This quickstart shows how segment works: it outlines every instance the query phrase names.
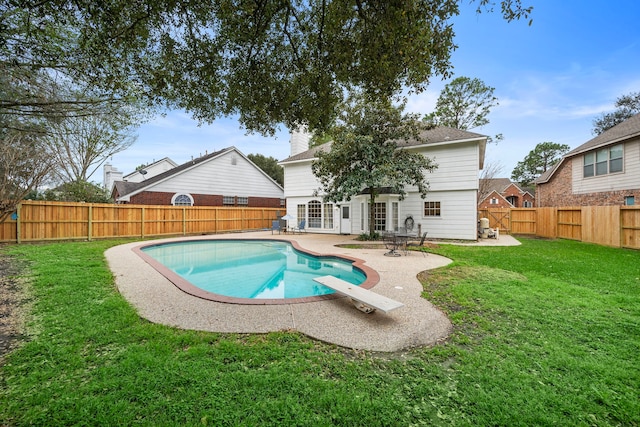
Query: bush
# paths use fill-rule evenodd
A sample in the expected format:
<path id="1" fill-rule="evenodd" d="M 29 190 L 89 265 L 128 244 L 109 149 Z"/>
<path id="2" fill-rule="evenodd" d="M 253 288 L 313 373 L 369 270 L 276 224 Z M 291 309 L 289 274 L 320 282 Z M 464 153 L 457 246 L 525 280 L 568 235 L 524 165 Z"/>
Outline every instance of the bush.
<path id="1" fill-rule="evenodd" d="M 373 235 L 372 235 L 368 233 L 364 233 L 360 234 L 356 240 L 363 241 L 373 241 L 378 240 L 380 239 L 380 235 L 378 232 L 374 232 Z"/>

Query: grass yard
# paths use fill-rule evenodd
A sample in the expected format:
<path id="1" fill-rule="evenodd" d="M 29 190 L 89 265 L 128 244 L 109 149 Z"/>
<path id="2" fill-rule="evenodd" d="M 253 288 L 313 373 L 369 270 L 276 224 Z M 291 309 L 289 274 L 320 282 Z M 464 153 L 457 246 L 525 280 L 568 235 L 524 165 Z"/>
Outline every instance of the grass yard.
<path id="1" fill-rule="evenodd" d="M 104 249 L 123 242 L 109 241 L 8 246 L 2 252 L 27 262 L 28 326 L 26 341 L 4 359 L 0 371 L 0 425 L 230 425 L 389 426 L 432 425 L 507 426 L 556 425 L 640 426 L 640 252 L 565 241 L 523 239 L 520 247 L 468 247 L 445 245 L 430 250 L 454 259 L 454 264 L 421 275 L 425 297 L 445 311 L 456 327 L 450 340 L 437 346 L 392 354 L 375 354 L 345 349 L 311 340 L 292 331 L 259 335 L 221 334 L 179 330 L 141 320 L 117 291 L 103 256 Z"/>

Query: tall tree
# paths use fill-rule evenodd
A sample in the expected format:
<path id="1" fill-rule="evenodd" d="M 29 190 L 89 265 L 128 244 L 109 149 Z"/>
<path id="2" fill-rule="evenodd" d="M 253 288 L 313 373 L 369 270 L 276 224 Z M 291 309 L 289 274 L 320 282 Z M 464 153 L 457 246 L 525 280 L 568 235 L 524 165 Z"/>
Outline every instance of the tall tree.
<path id="1" fill-rule="evenodd" d="M 424 91 L 433 75 L 450 76 L 450 53 L 455 48 L 452 18 L 459 13 L 459 0 L 414 0 L 401 2 L 344 0 L 285 1 L 281 0 L 252 1 L 248 0 L 215 2 L 162 0 L 149 1 L 105 0 L 100 2 L 65 0 L 4 0 L 0 5 L 0 74 L 16 76 L 28 70 L 37 70 L 48 76 L 63 75 L 77 83 L 82 82 L 95 90 L 101 89 L 107 99 L 133 95 L 143 96 L 150 103 L 182 108 L 191 112 L 196 119 L 209 122 L 221 116 L 238 114 L 241 122 L 248 130 L 272 133 L 280 122 L 292 128 L 298 124 L 307 124 L 313 129 L 328 126 L 345 89 L 356 87 L 370 94 L 389 96 L 408 88 L 413 91 Z M 498 3 L 507 21 L 529 17 L 533 8 L 523 6 L 520 0 L 475 0 L 478 10 L 489 11 Z M 15 97 L 0 100 L 0 108 L 46 108 L 49 103 L 31 99 L 24 105 Z M 54 102 L 62 106 L 69 100 L 61 99 Z"/>
<path id="2" fill-rule="evenodd" d="M 404 104 L 395 107 L 389 99 L 375 100 L 360 94 L 351 97 L 344 105 L 340 117 L 329 133 L 334 137 L 329 150 L 318 152 L 318 158 L 312 165 L 313 172 L 319 180 L 322 187 L 321 192 L 324 200 L 333 202 L 348 201 L 354 196 L 364 191 L 369 194 L 369 232 L 371 237 L 375 237 L 375 201 L 382 188 L 388 187 L 403 200 L 406 193 L 406 186 L 415 186 L 422 197 L 426 197 L 429 185 L 425 174 L 434 170 L 437 166 L 432 160 L 422 155 L 398 147 L 399 143 L 414 140 L 421 141 L 420 132 L 424 127 L 416 114 L 403 114 Z"/>
<path id="3" fill-rule="evenodd" d="M 247 157 L 268 175 L 280 185 L 283 186 L 284 184 L 284 170 L 282 166 L 278 165 L 278 160 L 272 157 L 268 157 L 261 154 L 248 154 Z"/>
<path id="4" fill-rule="evenodd" d="M 137 123 L 136 113 L 128 114 L 129 109 L 121 108 L 118 115 L 110 111 L 99 114 L 81 117 L 70 117 L 56 121 L 48 130 L 47 137 L 51 151 L 58 165 L 56 169 L 59 178 L 63 183 L 86 182 L 100 166 L 112 156 L 130 147 L 137 140 L 133 130 Z"/>
<path id="5" fill-rule="evenodd" d="M 594 119 L 593 124 L 594 127 L 592 131 L 596 136 L 633 116 L 640 113 L 640 92 L 632 93 L 619 97 L 615 103 L 616 110 L 610 113 L 604 113 Z"/>
<path id="6" fill-rule="evenodd" d="M 21 200 L 30 192 L 44 183 L 55 164 L 44 142 L 43 134 L 37 131 L 29 133 L 22 131 L 5 131 L 0 131 L 0 223 L 4 222 L 16 209 Z"/>
<path id="7" fill-rule="evenodd" d="M 479 78 L 458 77 L 446 85 L 440 94 L 436 104 L 436 109 L 433 113 L 426 115 L 424 120 L 430 124 L 450 127 L 463 130 L 467 130 L 485 125 L 489 123 L 487 116 L 490 112 L 491 108 L 498 105 L 498 100 L 494 95 L 494 88 L 487 85 Z"/>
<path id="8" fill-rule="evenodd" d="M 535 179 L 545 172 L 559 161 L 561 160 L 562 156 L 570 150 L 569 146 L 565 144 L 559 144 L 551 142 L 543 142 L 536 145 L 522 161 L 518 162 L 511 175 L 511 179 L 517 182 L 524 187 L 532 185 Z"/>

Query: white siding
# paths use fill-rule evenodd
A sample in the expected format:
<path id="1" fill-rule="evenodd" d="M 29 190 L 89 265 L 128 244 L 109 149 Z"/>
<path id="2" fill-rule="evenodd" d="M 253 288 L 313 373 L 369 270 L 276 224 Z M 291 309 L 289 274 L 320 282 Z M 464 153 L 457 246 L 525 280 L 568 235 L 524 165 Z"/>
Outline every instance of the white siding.
<path id="1" fill-rule="evenodd" d="M 572 159 L 572 173 L 573 193 L 577 194 L 635 189 L 640 188 L 640 140 L 624 143 L 623 172 L 598 176 L 583 178 L 583 165 L 584 161 L 582 155 L 577 156 Z"/>
<path id="2" fill-rule="evenodd" d="M 126 181 L 135 183 L 150 179 L 150 178 L 165 172 L 177 166 L 176 164 L 166 159 L 162 159 L 162 160 L 143 168 L 147 173 L 144 175 L 137 170 L 131 173 L 126 176 Z"/>
<path id="3" fill-rule="evenodd" d="M 416 228 L 420 223 L 422 232 L 428 231 L 428 238 L 477 240 L 477 199 L 475 190 L 429 192 L 426 199 L 421 199 L 417 194 L 412 197 L 408 197 L 401 206 L 401 219 L 407 214 L 413 215 Z M 424 217 L 424 201 L 440 202 L 441 210 L 441 217 Z"/>
<path id="4" fill-rule="evenodd" d="M 407 216 L 411 215 L 414 220 L 414 231 L 428 232 L 428 238 L 473 240 L 477 240 L 477 202 L 475 190 L 429 192 L 426 199 L 422 199 L 418 193 L 409 193 L 404 200 L 399 202 L 398 225 L 391 222 L 391 204 L 398 200 L 397 196 L 380 196 L 375 201 L 387 203 L 387 229 L 392 230 L 404 226 L 404 222 Z M 360 196 L 352 200 L 351 204 L 352 220 L 352 234 L 360 234 L 368 231 L 368 218 L 362 221 L 362 202 L 368 205 L 369 201 L 368 197 Z M 424 217 L 424 205 L 425 201 L 441 202 L 441 217 Z M 364 221 L 365 229 L 360 226 Z"/>
<path id="5" fill-rule="evenodd" d="M 479 145 L 477 141 L 422 147 L 415 150 L 434 160 L 439 166 L 433 173 L 426 175 L 431 187 L 426 199 L 422 199 L 415 188 L 407 188 L 407 194 L 404 200 L 399 202 L 398 224 L 391 224 L 391 203 L 398 200 L 397 196 L 380 196 L 377 201 L 387 203 L 388 212 L 387 229 L 392 230 L 398 225 L 402 226 L 407 215 L 412 215 L 415 223 L 415 231 L 420 225 L 422 232 L 427 231 L 430 238 L 477 240 L 477 200 L 479 157 Z M 297 217 L 297 204 L 306 204 L 312 199 L 321 200 L 321 197 L 314 197 L 313 192 L 321 187 L 311 170 L 311 161 L 306 162 L 285 164 L 285 196 L 287 200 L 287 213 Z M 368 196 L 355 196 L 350 203 L 351 221 L 351 234 L 359 234 L 368 231 L 368 217 L 362 222 L 361 203 L 368 203 Z M 441 202 L 441 217 L 424 217 L 424 200 Z M 312 230 L 319 232 L 339 232 L 339 212 L 336 208 L 334 219 L 334 230 Z M 364 221 L 365 229 L 361 226 Z"/>
<path id="6" fill-rule="evenodd" d="M 250 197 L 284 198 L 284 194 L 280 187 L 260 170 L 241 155 L 233 150 L 201 164 L 196 167 L 173 176 L 169 179 L 147 188 L 148 191 L 169 192 L 182 192 L 187 191 L 192 194 L 211 194 L 231 196 Z"/>
<path id="7" fill-rule="evenodd" d="M 284 181 L 285 197 L 291 197 L 308 196 L 312 195 L 314 190 L 320 188 L 320 184 L 313 174 L 311 168 L 311 161 L 307 161 L 305 162 L 297 163 L 285 165 L 285 177 Z"/>
<path id="8" fill-rule="evenodd" d="M 479 153 L 477 141 L 473 143 L 467 143 L 438 146 L 426 149 L 422 149 L 420 152 L 427 157 L 431 158 L 439 166 L 434 172 L 427 175 L 431 191 L 436 191 L 468 189 L 478 189 Z"/>

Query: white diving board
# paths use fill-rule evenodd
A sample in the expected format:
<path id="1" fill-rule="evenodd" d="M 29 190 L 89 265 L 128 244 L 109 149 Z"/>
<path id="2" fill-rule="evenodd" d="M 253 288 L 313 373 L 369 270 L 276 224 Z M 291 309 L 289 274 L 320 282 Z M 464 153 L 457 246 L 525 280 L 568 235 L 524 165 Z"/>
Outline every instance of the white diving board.
<path id="1" fill-rule="evenodd" d="M 339 293 L 350 297 L 356 308 L 366 313 L 371 313 L 377 309 L 387 313 L 405 305 L 402 303 L 360 287 L 333 276 L 324 276 L 312 279 L 315 281 L 334 290 Z"/>

